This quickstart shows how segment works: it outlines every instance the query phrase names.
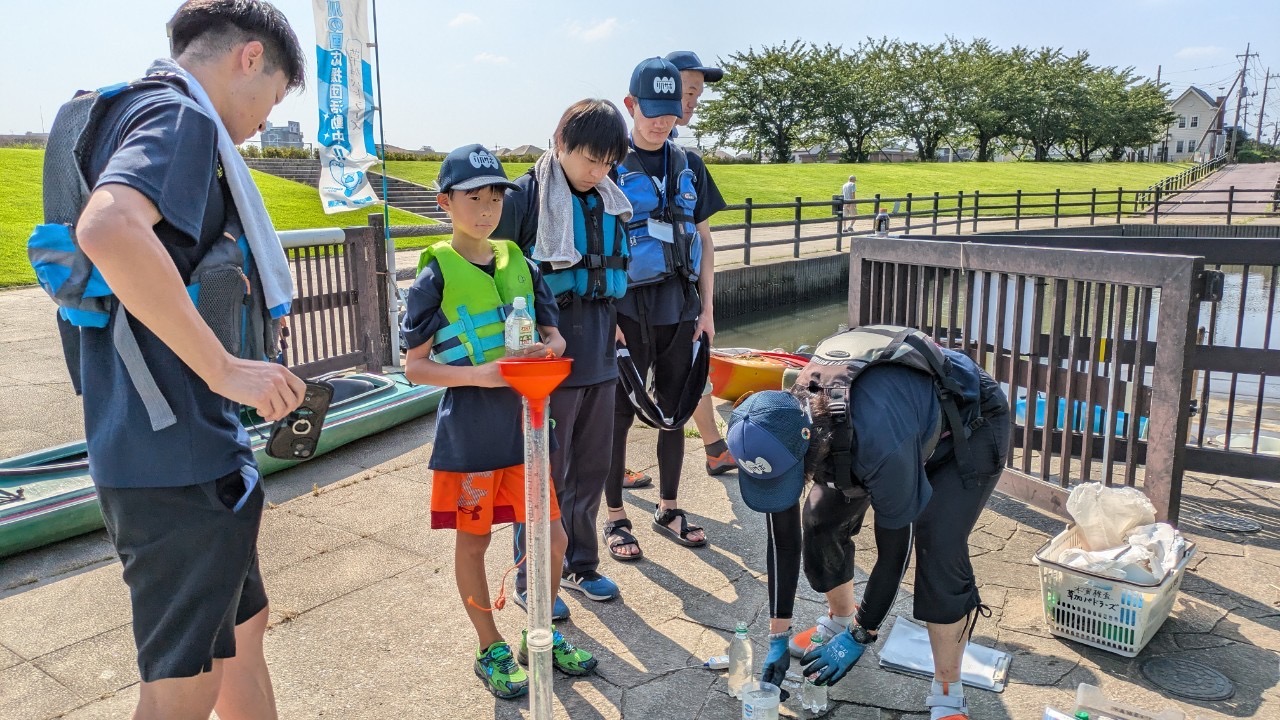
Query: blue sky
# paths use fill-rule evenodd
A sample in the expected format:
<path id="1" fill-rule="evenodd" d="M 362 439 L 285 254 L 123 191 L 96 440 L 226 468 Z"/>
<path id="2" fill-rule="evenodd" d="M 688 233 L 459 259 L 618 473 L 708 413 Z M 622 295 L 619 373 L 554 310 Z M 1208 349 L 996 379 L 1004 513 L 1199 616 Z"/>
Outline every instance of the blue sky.
<path id="1" fill-rule="evenodd" d="M 782 0 L 717 2 L 652 0 L 642 3 L 565 0 L 492 0 L 483 3 L 380 0 L 378 7 L 387 142 L 398 146 L 448 149 L 471 141 L 508 146 L 530 143 L 544 147 L 563 108 L 586 96 L 602 96 L 621 102 L 633 66 L 643 58 L 679 49 L 694 49 L 706 61 L 755 46 L 801 40 L 851 45 L 868 36 L 936 43 L 949 34 L 965 39 L 983 35 L 1003 48 L 1018 44 L 1088 50 L 1096 64 L 1134 67 L 1153 77 L 1159 64 L 1175 96 L 1193 82 L 1215 96 L 1218 86 L 1229 86 L 1248 41 L 1258 53 L 1256 90 L 1268 65 L 1280 75 L 1280 4 L 1269 0 L 1220 0 L 1212 4 L 1187 0 L 1078 0 L 1066 4 L 1041 0 L 899 0 L 895 2 Z M 8 56 L 14 67 L 0 79 L 0 133 L 39 131 L 75 89 L 95 87 L 138 76 L 152 58 L 166 53 L 164 23 L 178 5 L 177 0 L 45 0 L 27 5 L 29 15 L 10 27 Z M 272 121 L 300 120 L 307 140 L 314 138 L 317 116 L 314 93 L 289 97 L 272 115 Z M 311 0 L 277 0 L 308 49 L 315 43 Z M 1280 119 L 1280 81 L 1273 79 L 1267 123 Z M 1248 126 L 1252 135 L 1258 97 Z"/>

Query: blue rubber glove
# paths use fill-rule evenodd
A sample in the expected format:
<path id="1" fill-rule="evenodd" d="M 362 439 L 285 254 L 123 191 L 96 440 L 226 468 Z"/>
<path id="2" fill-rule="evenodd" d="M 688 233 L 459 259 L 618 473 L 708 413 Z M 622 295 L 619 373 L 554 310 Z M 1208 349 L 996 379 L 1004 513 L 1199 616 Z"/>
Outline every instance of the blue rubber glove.
<path id="1" fill-rule="evenodd" d="M 788 637 L 784 636 L 770 640 L 769 651 L 764 663 L 760 681 L 773 684 L 781 689 L 781 700 L 785 701 L 789 696 L 789 692 L 781 687 L 790 666 L 790 657 L 788 647 Z"/>
<path id="2" fill-rule="evenodd" d="M 838 635 L 806 653 L 801 659 L 804 675 L 813 679 L 815 685 L 832 685 L 844 677 L 865 652 L 866 645 L 857 641 L 848 629 Z"/>

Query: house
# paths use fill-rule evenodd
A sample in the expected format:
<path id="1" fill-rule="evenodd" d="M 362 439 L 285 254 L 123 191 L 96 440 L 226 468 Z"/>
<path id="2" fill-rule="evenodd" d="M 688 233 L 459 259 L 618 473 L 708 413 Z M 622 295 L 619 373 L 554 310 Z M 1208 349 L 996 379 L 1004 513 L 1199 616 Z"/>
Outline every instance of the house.
<path id="1" fill-rule="evenodd" d="M 1167 132 L 1165 142 L 1153 150 L 1156 158 L 1172 162 L 1199 161 L 1211 158 L 1225 151 L 1221 109 L 1226 101 L 1224 97 L 1215 98 L 1197 87 L 1191 86 L 1178 97 L 1169 107 L 1176 117 Z"/>
<path id="2" fill-rule="evenodd" d="M 512 156 L 524 156 L 526 155 L 539 156 L 543 154 L 544 150 L 536 146 L 529 144 L 524 144 L 513 148 L 500 150 L 497 154 L 501 157 Z"/>
<path id="3" fill-rule="evenodd" d="M 816 145 L 809 148 L 793 151 L 791 155 L 791 163 L 815 163 L 819 162 L 836 163 L 841 162 L 841 154 L 839 150 L 833 150 L 821 145 Z"/>

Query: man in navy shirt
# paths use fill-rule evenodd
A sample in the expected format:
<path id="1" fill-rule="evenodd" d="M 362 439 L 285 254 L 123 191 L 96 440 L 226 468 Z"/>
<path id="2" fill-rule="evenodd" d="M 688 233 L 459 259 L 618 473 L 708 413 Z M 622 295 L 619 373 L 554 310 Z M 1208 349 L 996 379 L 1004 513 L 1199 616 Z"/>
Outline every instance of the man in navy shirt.
<path id="1" fill-rule="evenodd" d="M 108 533 L 121 558 L 131 595 L 141 686 L 135 719 L 208 718 L 215 707 L 222 718 L 275 718 L 277 712 L 261 643 L 268 619 L 267 599 L 258 566 L 256 545 L 263 500 L 248 438 L 239 420 L 240 405 L 250 406 L 268 421 L 283 417 L 300 404 L 306 385 L 281 365 L 235 358 L 227 352 L 198 313 L 186 290 L 192 270 L 236 214 L 217 154 L 219 123 L 237 144 L 255 133 L 287 92 L 303 85 L 305 64 L 299 42 L 282 14 L 268 3 L 255 0 L 193 0 L 183 5 L 169 23 L 173 57 L 209 95 L 218 114 L 213 118 L 180 89 L 140 89 L 119 94 L 97 131 L 84 168 L 94 190 L 77 225 L 78 242 L 122 303 L 146 364 L 177 418 L 176 424 L 153 432 L 141 398 L 130 381 L 112 339 L 113 327 L 81 329 L 81 366 L 90 472 L 98 489 Z"/>

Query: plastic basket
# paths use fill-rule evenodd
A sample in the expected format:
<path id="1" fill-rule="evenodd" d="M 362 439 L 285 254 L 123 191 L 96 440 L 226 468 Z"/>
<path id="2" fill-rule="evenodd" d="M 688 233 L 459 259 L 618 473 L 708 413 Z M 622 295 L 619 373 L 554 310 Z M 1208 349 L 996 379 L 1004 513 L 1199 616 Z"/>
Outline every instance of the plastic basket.
<path id="1" fill-rule="evenodd" d="M 1195 543 L 1188 542 L 1186 552 L 1175 570 L 1158 584 L 1150 585 L 1109 578 L 1066 566 L 1048 559 L 1058 557 L 1062 550 L 1081 546 L 1077 528 L 1073 525 L 1042 546 L 1033 557 L 1039 567 L 1046 622 L 1052 635 L 1070 639 L 1126 657 L 1134 657 L 1140 653 L 1169 615 L 1189 561 L 1196 551 Z"/>

